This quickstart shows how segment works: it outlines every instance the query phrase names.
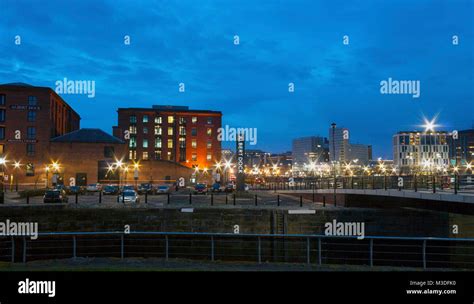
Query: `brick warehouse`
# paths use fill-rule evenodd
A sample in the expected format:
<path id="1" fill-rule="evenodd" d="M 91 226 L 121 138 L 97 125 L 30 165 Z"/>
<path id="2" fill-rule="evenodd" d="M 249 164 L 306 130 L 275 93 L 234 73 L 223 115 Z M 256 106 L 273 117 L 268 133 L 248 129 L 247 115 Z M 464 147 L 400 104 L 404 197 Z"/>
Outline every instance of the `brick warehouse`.
<path id="1" fill-rule="evenodd" d="M 80 129 L 80 116 L 58 95 L 51 88 L 30 86 L 26 84 L 18 83 L 14 84 L 0 85 L 0 158 L 6 160 L 6 164 L 0 166 L 0 174 L 4 176 L 3 183 L 18 184 L 22 187 L 41 187 L 47 184 L 51 184 L 53 178 L 59 182 L 68 185 L 72 179 L 79 185 L 97 182 L 114 182 L 121 176 L 122 182 L 157 182 L 163 180 L 174 180 L 181 176 L 189 179 L 192 173 L 191 166 L 185 166 L 172 160 L 155 160 L 150 162 L 137 160 L 138 172 L 127 172 L 129 163 L 135 160 L 128 162 L 130 153 L 128 147 L 130 143 L 110 135 L 100 129 Z M 122 160 L 128 167 L 124 170 L 110 170 L 110 165 L 118 160 Z M 213 160 L 220 151 L 220 144 L 218 152 L 213 149 Z M 218 122 L 220 127 L 220 115 Z"/>
<path id="2" fill-rule="evenodd" d="M 165 160 L 175 162 L 187 167 L 210 170 L 221 157 L 221 143 L 217 138 L 218 131 L 222 123 L 222 113 L 218 111 L 191 110 L 186 106 L 162 106 L 156 105 L 151 108 L 118 108 L 118 126 L 114 127 L 114 135 L 127 141 L 129 159 L 152 163 L 157 160 Z"/>

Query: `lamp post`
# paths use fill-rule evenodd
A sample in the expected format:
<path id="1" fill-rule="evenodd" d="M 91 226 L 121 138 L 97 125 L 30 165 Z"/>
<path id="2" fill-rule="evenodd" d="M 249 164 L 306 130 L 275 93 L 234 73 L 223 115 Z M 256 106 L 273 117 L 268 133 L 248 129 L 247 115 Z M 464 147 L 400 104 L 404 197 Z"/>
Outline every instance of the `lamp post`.
<path id="1" fill-rule="evenodd" d="M 5 157 L 1 157 L 3 158 L 0 158 L 0 167 L 1 173 L 2 173 L 0 177 L 1 179 L 0 199 L 0 204 L 4 204 L 4 170 L 6 166 L 6 163 L 7 161 Z"/>
<path id="2" fill-rule="evenodd" d="M 21 163 L 17 161 L 15 161 L 14 164 L 14 171 L 15 175 L 14 173 L 15 187 L 15 191 L 18 192 L 18 185 L 17 170 L 20 170 L 21 166 Z M 12 192 L 12 187 L 11 190 Z"/>

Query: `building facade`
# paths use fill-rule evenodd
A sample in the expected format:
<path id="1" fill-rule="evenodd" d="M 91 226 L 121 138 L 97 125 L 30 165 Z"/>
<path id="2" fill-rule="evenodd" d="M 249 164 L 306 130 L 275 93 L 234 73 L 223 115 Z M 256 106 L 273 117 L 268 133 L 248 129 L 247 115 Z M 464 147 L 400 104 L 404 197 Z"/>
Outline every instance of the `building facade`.
<path id="1" fill-rule="evenodd" d="M 406 172 L 410 170 L 425 170 L 423 171 L 436 170 L 449 166 L 449 147 L 448 143 L 450 135 L 449 133 L 442 131 L 425 132 L 409 131 L 403 131 L 393 135 L 393 149 L 394 165 L 398 167 L 402 172 Z"/>
<path id="2" fill-rule="evenodd" d="M 329 152 L 330 160 L 342 163 L 349 163 L 356 160 L 360 164 L 368 164 L 372 159 L 372 145 L 358 144 L 350 143 L 350 133 L 348 128 L 338 127 L 334 123 L 329 129 Z"/>
<path id="3" fill-rule="evenodd" d="M 80 116 L 58 95 L 50 88 L 33 86 L 21 83 L 0 85 L 0 154 L 7 164 L 22 164 L 23 171 L 16 174 L 22 182 L 35 183 L 38 178 L 37 173 L 39 168 L 50 160 L 46 158 L 49 153 L 51 139 L 79 129 L 80 125 Z M 7 170 L 2 170 L 3 175 L 8 175 Z"/>
<path id="4" fill-rule="evenodd" d="M 450 158 L 452 163 L 457 164 L 468 164 L 474 162 L 474 129 L 467 130 L 463 130 L 458 132 L 458 139 L 454 139 L 451 135 L 448 139 L 449 145 Z"/>
<path id="5" fill-rule="evenodd" d="M 329 157 L 329 143 L 327 138 L 318 136 L 312 136 L 299 138 L 294 139 L 292 143 L 292 162 L 294 170 L 303 169 L 305 164 L 307 165 L 311 162 L 327 162 Z"/>
<path id="6" fill-rule="evenodd" d="M 222 113 L 217 111 L 192 110 L 184 106 L 155 106 L 148 108 L 118 108 L 118 124 L 113 130 L 113 135 L 127 142 L 128 156 L 129 160 L 145 161 L 164 160 L 177 163 L 190 168 L 208 169 L 221 159 L 221 144 L 217 136 L 222 123 Z"/>

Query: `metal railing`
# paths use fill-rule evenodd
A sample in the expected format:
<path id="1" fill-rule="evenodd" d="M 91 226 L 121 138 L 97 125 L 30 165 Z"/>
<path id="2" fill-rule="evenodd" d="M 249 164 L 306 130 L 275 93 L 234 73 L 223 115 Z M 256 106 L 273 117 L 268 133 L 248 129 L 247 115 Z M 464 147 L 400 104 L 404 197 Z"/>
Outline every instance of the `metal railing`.
<path id="1" fill-rule="evenodd" d="M 157 232 L 53 232 L 49 233 L 40 233 L 38 239 L 32 240 L 26 237 L 0 237 L 0 260 L 14 262 L 26 262 L 35 260 L 76 258 L 81 257 L 113 257 L 122 259 L 131 257 L 162 258 L 166 260 L 174 258 L 182 258 L 198 260 L 268 263 L 276 262 L 283 263 L 299 263 L 320 265 L 343 264 L 374 266 L 391 266 L 402 267 L 474 269 L 474 239 L 465 238 L 404 237 L 367 236 L 360 241 L 357 237 L 295 234 L 242 234 L 220 233 Z"/>

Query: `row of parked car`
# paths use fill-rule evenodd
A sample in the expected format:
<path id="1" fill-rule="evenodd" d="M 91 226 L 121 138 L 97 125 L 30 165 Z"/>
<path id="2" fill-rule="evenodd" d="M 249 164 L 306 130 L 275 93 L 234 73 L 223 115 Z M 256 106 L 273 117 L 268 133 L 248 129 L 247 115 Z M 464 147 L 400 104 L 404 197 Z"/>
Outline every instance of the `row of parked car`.
<path id="1" fill-rule="evenodd" d="M 223 192 L 230 193 L 236 190 L 236 185 L 233 183 L 229 183 L 226 185 L 222 185 L 219 183 L 215 183 L 211 185 L 213 186 L 208 187 L 208 185 L 203 183 L 198 183 L 194 188 L 193 193 L 196 194 L 206 194 L 209 192 Z M 245 184 L 245 188 L 244 189 L 245 191 L 249 191 L 250 189 L 249 185 Z"/>

